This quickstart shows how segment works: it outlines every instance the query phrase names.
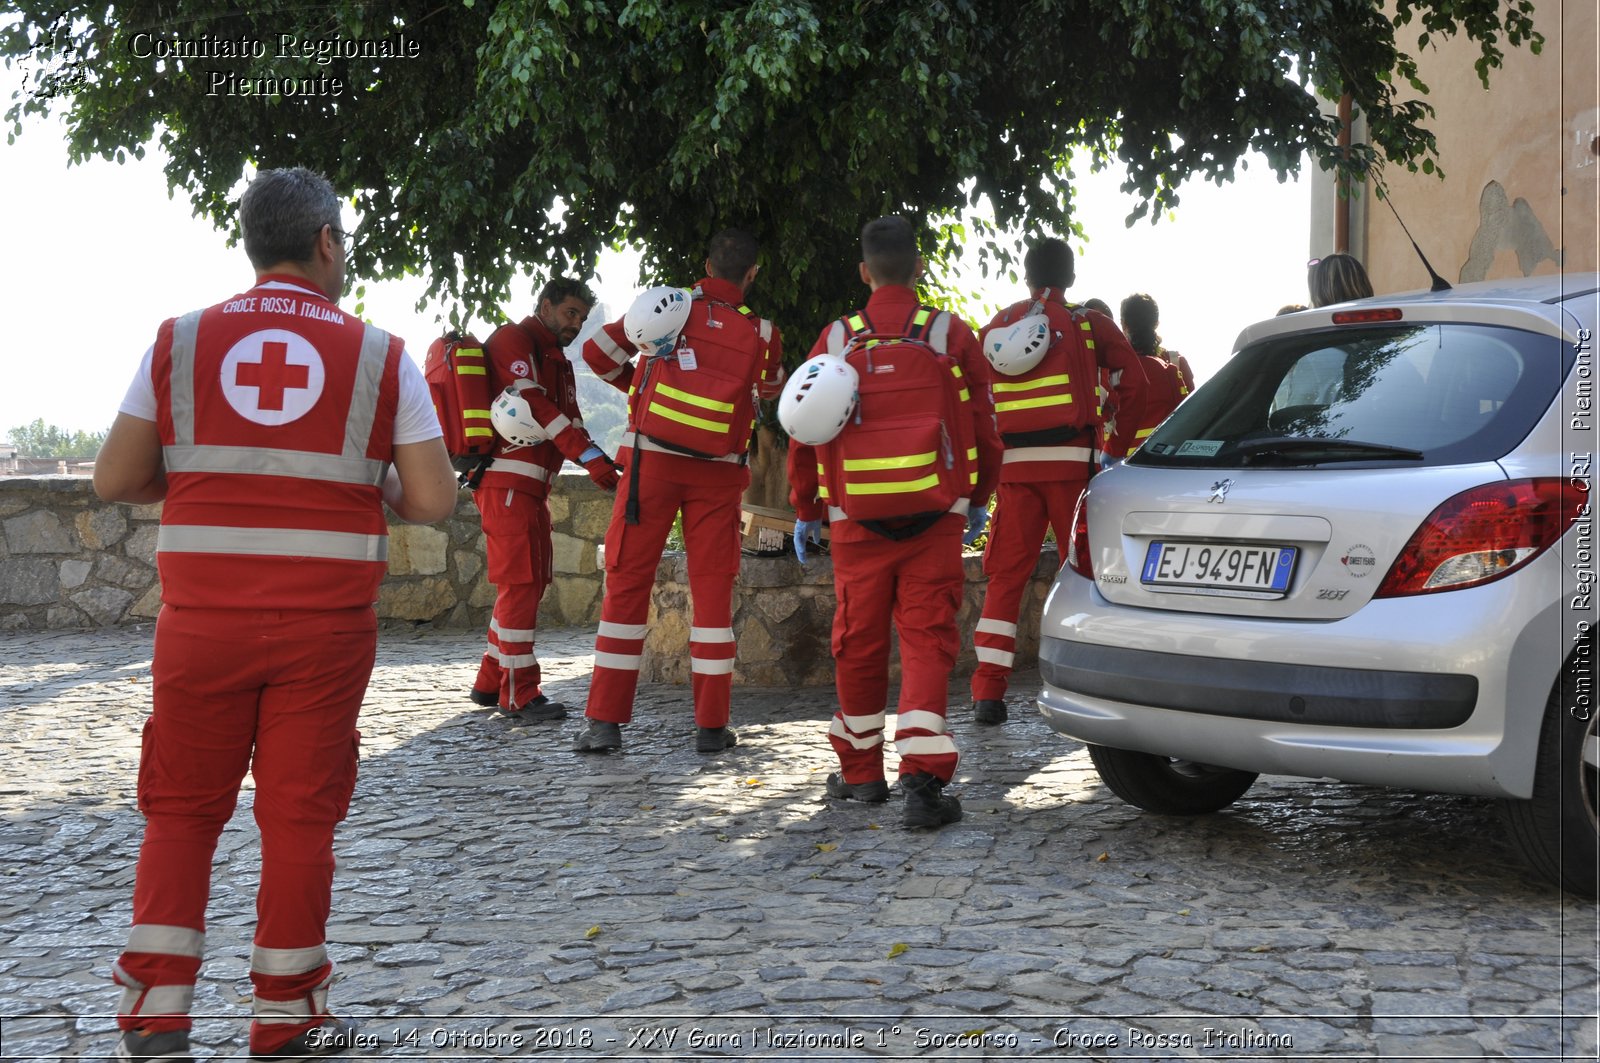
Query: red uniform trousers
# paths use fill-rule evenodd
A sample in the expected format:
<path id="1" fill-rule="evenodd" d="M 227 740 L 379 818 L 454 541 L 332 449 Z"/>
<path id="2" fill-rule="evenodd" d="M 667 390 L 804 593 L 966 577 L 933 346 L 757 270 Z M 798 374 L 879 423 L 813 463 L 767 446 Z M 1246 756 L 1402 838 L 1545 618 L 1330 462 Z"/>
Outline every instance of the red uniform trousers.
<path id="1" fill-rule="evenodd" d="M 261 866 L 251 974 L 256 996 L 250 1042 L 252 1052 L 270 1052 L 326 1017 L 326 987 L 332 971 L 323 939 L 331 902 L 334 828 L 346 815 L 356 779 L 359 735 L 355 725 L 376 653 L 376 617 L 371 607 L 331 611 L 223 610 L 164 607 L 158 617 L 152 673 L 155 710 L 144 728 L 137 797 L 147 823 L 137 868 L 130 939 L 112 972 L 124 990 L 118 1022 L 121 1029 L 188 1029 L 194 985 L 201 960 L 212 860 L 218 837 L 233 812 L 246 770 L 255 778 L 254 816 L 261 834 Z"/>
<path id="2" fill-rule="evenodd" d="M 887 699 L 891 619 L 899 637 L 902 668 L 895 743 L 900 756 L 899 775 L 928 773 L 948 783 L 960 758 L 946 730 L 948 683 L 958 650 L 959 634 L 956 621 L 965 582 L 960 541 L 965 521 L 952 515 L 925 532 L 905 540 L 834 536 L 831 547 L 837 605 L 831 635 L 840 708 L 829 726 L 829 740 L 839 757 L 844 781 L 858 784 L 883 778 L 883 737 Z"/>
<path id="3" fill-rule="evenodd" d="M 472 494 L 485 532 L 488 578 L 496 586 L 496 598 L 488 634 L 488 645 L 472 688 L 484 692 L 498 692 L 500 708 L 510 712 L 519 709 L 541 694 L 541 672 L 533 650 L 539 605 L 552 580 L 551 531 L 547 498 L 522 488 L 483 485 Z"/>
<path id="4" fill-rule="evenodd" d="M 680 510 L 692 603 L 692 623 L 689 645 L 695 723 L 703 728 L 725 727 L 729 721 L 732 675 L 736 648 L 731 624 L 732 592 L 741 559 L 740 514 L 748 473 L 730 483 L 723 469 L 716 469 L 713 482 L 694 482 L 694 468 L 717 463 L 648 452 L 640 469 L 638 524 L 626 524 L 625 513 L 633 482 L 627 470 L 636 452 L 629 448 L 620 455 L 624 467 L 605 541 L 605 585 L 601 619 L 595 645 L 595 664 L 585 712 L 588 718 L 621 724 L 631 721 L 652 589 L 665 544 Z"/>
<path id="5" fill-rule="evenodd" d="M 1064 558 L 1077 499 L 1088 484 L 1087 477 L 1050 481 L 1000 483 L 997 492 L 997 502 L 984 557 L 984 570 L 988 580 L 981 616 L 974 635 L 978 665 L 972 681 L 972 695 L 975 700 L 1003 700 L 1013 666 L 1021 600 L 1039 558 L 1047 526 L 1054 529 L 1058 546 Z"/>

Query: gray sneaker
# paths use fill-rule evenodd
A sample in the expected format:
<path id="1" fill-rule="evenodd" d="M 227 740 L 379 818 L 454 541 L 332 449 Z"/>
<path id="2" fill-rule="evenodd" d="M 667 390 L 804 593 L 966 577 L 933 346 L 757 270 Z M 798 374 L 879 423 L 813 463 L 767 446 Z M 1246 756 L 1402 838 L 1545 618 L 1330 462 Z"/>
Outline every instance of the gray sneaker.
<path id="1" fill-rule="evenodd" d="M 620 724 L 588 718 L 587 725 L 577 737 L 573 749 L 578 752 L 607 752 L 621 748 L 622 742 Z"/>
<path id="2" fill-rule="evenodd" d="M 113 1059 L 140 1062 L 161 1060 L 193 1063 L 187 1028 L 149 1033 L 126 1031 L 118 1041 Z"/>
<path id="3" fill-rule="evenodd" d="M 840 773 L 830 773 L 826 779 L 826 793 L 831 798 L 857 801 L 867 803 L 882 803 L 887 801 L 889 796 L 889 784 L 882 778 L 861 783 L 847 783 Z"/>

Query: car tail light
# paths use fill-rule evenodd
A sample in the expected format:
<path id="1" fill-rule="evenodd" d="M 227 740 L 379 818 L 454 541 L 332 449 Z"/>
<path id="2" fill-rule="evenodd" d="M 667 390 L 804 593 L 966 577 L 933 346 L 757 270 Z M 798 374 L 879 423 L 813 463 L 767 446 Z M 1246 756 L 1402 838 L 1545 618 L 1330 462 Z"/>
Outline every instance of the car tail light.
<path id="1" fill-rule="evenodd" d="M 1067 545 L 1066 563 L 1077 573 L 1087 579 L 1093 580 L 1094 576 L 1087 522 L 1087 501 L 1090 491 L 1084 490 L 1079 496 L 1075 509 L 1070 539 Z"/>
<path id="2" fill-rule="evenodd" d="M 1520 568 L 1559 539 L 1571 522 L 1587 511 L 1588 493 L 1565 478 L 1537 478 L 1488 484 L 1462 492 L 1438 506 L 1415 532 L 1390 569 L 1374 596 L 1379 598 L 1405 596 L 1482 585 Z"/>

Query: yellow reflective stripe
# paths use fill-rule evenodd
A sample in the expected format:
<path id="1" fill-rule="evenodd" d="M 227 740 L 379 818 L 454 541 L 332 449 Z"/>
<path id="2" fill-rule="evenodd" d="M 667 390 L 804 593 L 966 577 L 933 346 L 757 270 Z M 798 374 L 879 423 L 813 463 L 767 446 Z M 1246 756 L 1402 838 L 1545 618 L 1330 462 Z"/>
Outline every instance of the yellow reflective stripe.
<path id="1" fill-rule="evenodd" d="M 971 461 L 976 461 L 978 458 L 978 450 L 975 446 L 967 449 L 967 458 Z"/>
<path id="2" fill-rule="evenodd" d="M 457 375 L 486 375 L 486 367 L 482 365 L 467 365 L 457 364 L 456 369 Z"/>
<path id="3" fill-rule="evenodd" d="M 831 496 L 827 486 L 824 484 L 819 484 L 819 499 L 826 502 L 831 500 Z"/>
<path id="4" fill-rule="evenodd" d="M 951 363 L 950 367 L 953 374 L 958 380 L 963 377 L 963 373 L 959 365 Z"/>
<path id="5" fill-rule="evenodd" d="M 1141 440 L 1152 434 L 1155 428 L 1148 428 L 1139 430 L 1135 434 L 1135 438 Z"/>
<path id="6" fill-rule="evenodd" d="M 935 451 L 926 453 L 878 458 L 845 459 L 843 465 L 844 471 L 866 471 L 913 468 L 933 464 L 938 456 Z"/>
<path id="7" fill-rule="evenodd" d="M 846 494 L 887 494 L 910 493 L 935 488 L 940 480 L 937 473 L 912 481 L 871 483 L 846 483 Z"/>
<path id="8" fill-rule="evenodd" d="M 930 311 L 926 307 L 918 309 L 914 316 L 913 321 L 914 327 L 919 327 L 927 323 L 931 315 Z"/>
<path id="9" fill-rule="evenodd" d="M 1025 399 L 1021 399 L 995 404 L 995 411 L 999 413 L 1015 410 L 1031 409 L 1057 405 L 1067 405 L 1073 401 L 1071 395 L 1056 395 Z"/>
<path id="10" fill-rule="evenodd" d="M 1070 378 L 1068 374 L 1058 374 L 1032 380 L 1028 380 L 1012 383 L 994 382 L 993 391 L 997 394 L 1026 391 L 1054 385 L 1061 385 L 1065 386 L 1070 384 Z"/>
<path id="11" fill-rule="evenodd" d="M 865 329 L 865 320 L 859 315 L 852 315 L 846 319 L 847 325 L 854 331 L 858 332 Z"/>
<path id="12" fill-rule="evenodd" d="M 663 384 L 657 384 L 657 394 L 661 395 L 705 409 L 725 413 L 731 413 L 736 408 L 734 404 L 710 399 Z"/>
<path id="13" fill-rule="evenodd" d="M 477 427 L 464 427 L 464 435 L 467 437 L 492 437 L 494 433 L 493 429 Z"/>
<path id="14" fill-rule="evenodd" d="M 969 486 L 975 487 L 978 482 L 978 472 L 975 470 L 969 473 Z"/>
<path id="15" fill-rule="evenodd" d="M 466 409 L 462 411 L 462 419 L 482 419 L 487 420 L 491 418 L 491 412 L 487 410 Z"/>
<path id="16" fill-rule="evenodd" d="M 731 431 L 731 425 L 724 422 L 718 422 L 693 416 L 652 402 L 649 407 L 650 412 L 671 420 L 707 431 L 719 434 L 725 434 Z"/>
<path id="17" fill-rule="evenodd" d="M 959 392 L 959 397 L 962 402 L 970 402 L 970 393 L 968 389 L 962 388 Z"/>

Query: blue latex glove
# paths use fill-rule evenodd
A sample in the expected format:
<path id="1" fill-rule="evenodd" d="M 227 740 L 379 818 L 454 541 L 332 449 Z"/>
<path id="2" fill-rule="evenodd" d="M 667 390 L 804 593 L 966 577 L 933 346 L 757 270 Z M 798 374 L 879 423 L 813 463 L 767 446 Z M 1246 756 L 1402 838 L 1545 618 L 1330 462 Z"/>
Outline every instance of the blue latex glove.
<path id="1" fill-rule="evenodd" d="M 964 546 L 971 546 L 986 528 L 989 520 L 989 512 L 987 507 L 974 507 L 967 512 L 967 528 L 962 540 Z"/>
<path id="2" fill-rule="evenodd" d="M 802 565 L 807 561 L 806 544 L 808 540 L 815 542 L 820 546 L 820 530 L 823 523 L 821 519 L 811 520 L 797 519 L 795 523 L 794 536 L 794 545 L 797 558 Z"/>
<path id="3" fill-rule="evenodd" d="M 585 465 L 596 458 L 602 456 L 604 453 L 602 449 L 596 445 L 592 444 L 580 455 L 578 463 Z"/>
<path id="4" fill-rule="evenodd" d="M 1120 463 L 1122 459 L 1117 458 L 1107 453 L 1102 452 L 1100 460 L 1100 465 L 1101 471 L 1106 471 L 1114 467 Z"/>

